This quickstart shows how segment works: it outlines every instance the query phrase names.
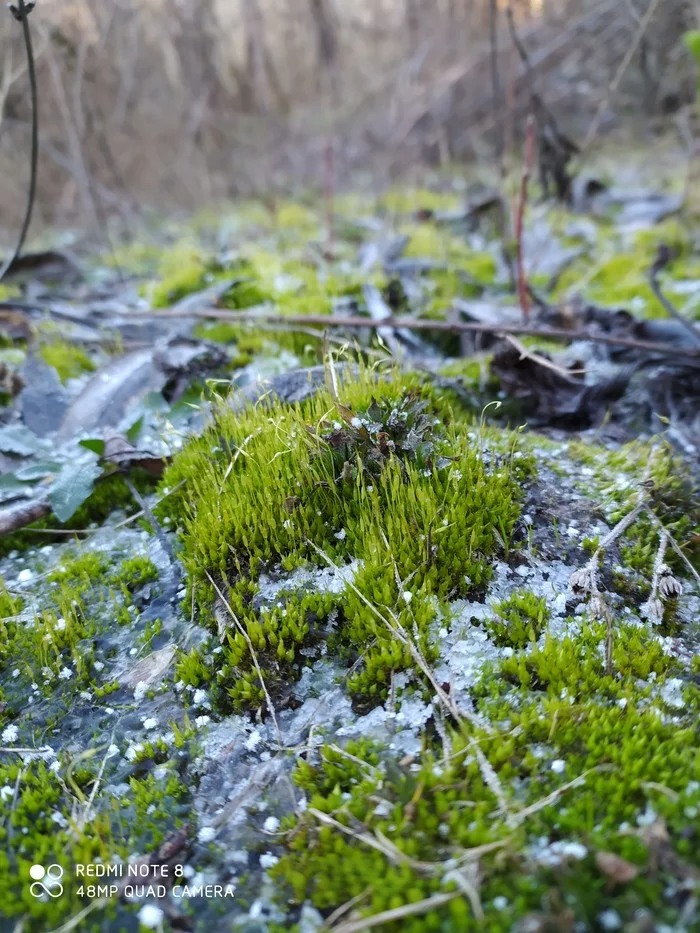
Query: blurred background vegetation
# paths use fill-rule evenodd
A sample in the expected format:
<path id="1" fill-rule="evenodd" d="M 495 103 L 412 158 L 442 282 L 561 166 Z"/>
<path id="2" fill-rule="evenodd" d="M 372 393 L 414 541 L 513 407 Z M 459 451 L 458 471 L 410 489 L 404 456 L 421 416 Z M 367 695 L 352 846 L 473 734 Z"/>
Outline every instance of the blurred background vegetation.
<path id="1" fill-rule="evenodd" d="M 197 0 L 39 0 L 31 18 L 38 67 L 41 144 L 36 224 L 97 223 L 107 214 L 129 215 L 148 205 L 160 210 L 187 209 L 237 195 L 274 194 L 291 185 L 323 186 L 330 151 L 337 185 L 360 171 L 378 179 L 469 158 L 492 161 L 497 137 L 515 150 L 534 84 L 567 133 L 580 140 L 597 117 L 597 134 L 618 131 L 632 123 L 648 134 L 657 132 L 691 111 L 697 82 L 691 44 L 681 38 L 700 23 L 700 0 L 513 0 L 514 19 L 533 66 L 529 75 L 514 47 L 506 19 L 505 0 Z M 30 108 L 21 28 L 4 9 L 0 18 L 0 237 L 7 240 L 22 217 L 27 191 Z"/>

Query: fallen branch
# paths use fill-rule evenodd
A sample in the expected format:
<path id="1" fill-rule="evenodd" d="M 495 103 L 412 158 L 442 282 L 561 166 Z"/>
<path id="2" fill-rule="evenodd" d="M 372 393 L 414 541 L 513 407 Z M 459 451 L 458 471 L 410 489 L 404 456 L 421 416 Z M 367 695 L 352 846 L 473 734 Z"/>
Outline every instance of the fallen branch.
<path id="1" fill-rule="evenodd" d="M 565 341 L 586 341 L 700 361 L 700 346 L 696 349 L 674 345 L 564 328 L 542 328 L 525 325 L 492 324 L 404 317 L 387 317 L 380 322 L 382 327 L 421 331 L 429 331 L 453 333 L 482 333 L 502 335 L 511 334 Z M 225 321 L 234 324 L 269 324 L 311 326 L 327 328 L 375 329 L 379 322 L 358 315 L 334 316 L 319 314 L 297 315 L 284 315 L 274 312 L 231 311 L 215 308 L 202 308 L 183 311 L 168 309 L 130 313 L 130 319 L 162 317 L 172 319 L 196 318 Z"/>
<path id="2" fill-rule="evenodd" d="M 47 499 L 27 503 L 23 503 L 0 512 L 0 535 L 8 534 L 21 529 L 35 521 L 42 519 L 51 513 L 51 505 Z"/>

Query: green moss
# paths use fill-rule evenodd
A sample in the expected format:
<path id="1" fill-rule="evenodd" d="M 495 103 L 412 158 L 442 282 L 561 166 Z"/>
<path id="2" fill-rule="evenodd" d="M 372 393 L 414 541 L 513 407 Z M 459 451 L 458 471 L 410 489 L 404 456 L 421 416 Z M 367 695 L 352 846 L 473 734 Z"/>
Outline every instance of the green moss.
<path id="1" fill-rule="evenodd" d="M 72 919 L 88 906 L 93 908 L 80 924 L 80 929 L 90 933 L 108 928 L 132 928 L 139 905 L 122 903 L 113 897 L 106 907 L 94 904 L 99 897 L 91 886 L 106 880 L 79 875 L 75 866 L 125 861 L 130 854 L 155 851 L 164 838 L 192 815 L 189 790 L 174 771 L 173 761 L 165 755 L 165 777 L 130 778 L 130 793 L 120 797 L 95 798 L 88 806 L 99 773 L 101 782 L 113 778 L 114 764 L 107 758 L 107 768 L 101 771 L 102 749 L 89 749 L 73 759 L 55 760 L 55 768 L 40 760 L 0 763 L 0 788 L 10 793 L 12 804 L 5 795 L 2 802 L 7 815 L 0 826 L 0 894 L 3 917 L 20 923 L 27 933 L 53 929 Z M 32 897 L 29 870 L 33 864 L 60 865 L 64 870 L 61 895 L 50 899 Z M 80 819 L 90 806 L 90 819 L 85 825 Z"/>
<path id="2" fill-rule="evenodd" d="M 390 749 L 364 743 L 321 747 L 316 758 L 300 762 L 294 779 L 308 796 L 304 812 L 285 821 L 287 852 L 271 872 L 280 886 L 280 898 L 299 904 L 308 900 L 321 911 L 331 911 L 356 897 L 355 910 L 367 917 L 450 891 L 457 896 L 448 903 L 384 925 L 387 930 L 417 933 L 489 929 L 506 933 L 548 903 L 571 913 L 571 919 L 593 930 L 603 909 L 615 909 L 625 923 L 645 908 L 660 923 L 676 923 L 682 906 L 670 894 L 675 857 L 698 865 L 698 853 L 685 839 L 689 813 L 696 813 L 700 797 L 700 763 L 691 737 L 700 696 L 697 686 L 688 689 L 686 709 L 671 722 L 652 699 L 672 661 L 660 662 L 656 642 L 642 630 L 624 632 L 631 667 L 621 664 L 615 678 L 605 675 L 602 647 L 605 635 L 602 626 L 587 629 L 580 640 L 548 641 L 545 650 L 534 650 L 530 668 L 539 670 L 537 681 L 516 676 L 528 659 L 512 658 L 486 672 L 476 692 L 477 710 L 491 726 L 468 724 L 451 728 L 448 758 L 429 745 L 418 758 L 398 761 Z M 630 830 L 650 806 L 664 819 L 669 834 L 667 868 L 645 871 L 653 856 L 643 830 Z M 478 922 L 469 898 L 449 869 L 468 862 L 469 851 L 485 845 L 479 860 L 479 898 L 485 917 Z M 595 863 L 596 852 L 611 852 L 637 866 L 638 877 L 614 886 Z M 652 669 L 658 675 L 657 687 L 640 682 Z M 557 846 L 571 846 L 571 856 L 557 856 Z"/>
<path id="3" fill-rule="evenodd" d="M 318 229 L 319 223 L 317 216 L 313 211 L 301 204 L 290 202 L 283 202 L 277 206 L 276 217 L 277 226 L 282 229 L 303 229 L 314 231 Z"/>
<path id="4" fill-rule="evenodd" d="M 430 397 L 421 400 L 415 379 L 394 373 L 379 381 L 363 370 L 358 379 L 342 384 L 342 403 L 335 414 L 333 399 L 325 391 L 303 406 L 259 408 L 235 415 L 224 405 L 218 410 L 215 424 L 178 455 L 162 481 L 170 489 L 186 476 L 190 479 L 187 495 L 171 496 L 162 504 L 180 527 L 183 543 L 182 557 L 198 606 L 216 634 L 225 619 L 228 642 L 216 661 L 219 695 L 227 692 L 236 705 L 259 702 L 260 690 L 245 639 L 225 607 L 219 606 L 217 622 L 211 615 L 215 581 L 265 662 L 264 673 L 273 685 L 282 684 L 305 663 L 300 650 L 314 648 L 313 615 L 327 616 L 330 606 L 287 600 L 287 615 L 253 611 L 249 586 L 264 566 L 279 561 L 286 570 L 308 561 L 321 567 L 355 558 L 363 563 L 338 604 L 339 615 L 332 634 L 339 651 L 351 662 L 363 655 L 349 682 L 352 690 L 377 699 L 385 694 L 393 672 L 414 667 L 411 652 L 393 630 L 411 630 L 427 658 L 435 654 L 427 636 L 440 600 L 480 589 L 490 576 L 490 554 L 509 541 L 518 512 L 516 482 L 511 472 L 512 439 L 506 434 L 491 437 L 505 449 L 486 466 L 477 443 L 430 409 Z M 180 662 L 194 665 L 193 680 L 202 678 L 201 658 Z"/>
<path id="5" fill-rule="evenodd" d="M 59 340 L 41 345 L 39 351 L 41 357 L 47 364 L 55 368 L 62 382 L 66 382 L 69 378 L 74 378 L 86 372 L 91 372 L 95 370 L 95 363 L 83 349 L 75 344 Z"/>
<path id="6" fill-rule="evenodd" d="M 469 276 L 475 281 L 483 285 L 492 284 L 495 280 L 497 269 L 494 257 L 488 252 L 476 252 L 464 240 L 435 224 L 424 223 L 405 227 L 401 230 L 410 238 L 404 254 L 409 257 L 436 259 L 449 264 L 452 275 L 461 272 Z"/>
<path id="7" fill-rule="evenodd" d="M 496 616 L 486 622 L 486 630 L 498 646 L 508 646 L 517 649 L 537 640 L 548 622 L 549 614 L 544 597 L 538 597 L 528 590 L 515 593 L 506 599 L 494 603 L 493 608 Z"/>
<path id="8" fill-rule="evenodd" d="M 99 552 L 87 551 L 82 554 L 62 563 L 58 569 L 50 573 L 48 577 L 49 582 L 58 584 L 60 586 L 69 585 L 75 594 L 79 597 L 90 591 L 92 586 L 104 579 L 108 569 L 109 563 L 106 555 Z"/>
<path id="9" fill-rule="evenodd" d="M 378 208 L 393 214 L 413 214 L 419 211 L 445 211 L 454 210 L 460 207 L 461 199 L 459 195 L 451 192 L 439 192 L 423 188 L 415 189 L 396 188 L 384 193 L 378 200 Z"/>
<path id="10" fill-rule="evenodd" d="M 154 286 L 150 293 L 150 301 L 154 308 L 168 307 L 190 294 L 194 293 L 203 289 L 206 283 L 206 268 L 204 264 L 198 261 L 193 261 L 189 264 L 185 265 Z"/>
<path id="11" fill-rule="evenodd" d="M 676 219 L 670 219 L 649 230 L 640 231 L 630 240 L 621 239 L 614 234 L 610 238 L 610 242 L 603 246 L 603 256 L 607 248 L 607 258 L 597 262 L 589 257 L 580 260 L 570 266 L 560 277 L 554 295 L 561 298 L 578 286 L 588 299 L 603 306 L 626 309 L 646 317 L 663 317 L 667 314 L 649 287 L 649 271 L 656 256 L 658 246 L 663 242 L 675 251 L 677 257 L 671 264 L 666 274 L 677 278 L 687 274 L 690 237 L 688 230 Z"/>
<path id="12" fill-rule="evenodd" d="M 136 588 L 148 582 L 157 580 L 158 576 L 158 569 L 151 559 L 144 555 L 137 555 L 122 562 L 114 575 L 114 580 L 123 583 L 130 589 Z"/>

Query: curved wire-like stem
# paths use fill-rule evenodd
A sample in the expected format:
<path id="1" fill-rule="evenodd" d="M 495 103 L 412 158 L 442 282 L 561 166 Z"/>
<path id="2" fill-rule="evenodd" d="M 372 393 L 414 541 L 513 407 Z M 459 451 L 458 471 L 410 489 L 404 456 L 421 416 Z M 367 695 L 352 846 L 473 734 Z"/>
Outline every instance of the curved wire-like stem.
<path id="1" fill-rule="evenodd" d="M 31 34 L 29 23 L 29 14 L 34 7 L 34 3 L 25 3 L 25 0 L 18 0 L 18 7 L 11 7 L 11 12 L 22 25 L 24 42 L 27 59 L 30 88 L 31 114 L 31 148 L 30 181 L 26 211 L 17 244 L 13 252 L 5 261 L 0 269 L 0 281 L 8 273 L 19 257 L 25 242 L 31 221 L 36 194 L 38 162 L 38 99 L 36 73 Z"/>

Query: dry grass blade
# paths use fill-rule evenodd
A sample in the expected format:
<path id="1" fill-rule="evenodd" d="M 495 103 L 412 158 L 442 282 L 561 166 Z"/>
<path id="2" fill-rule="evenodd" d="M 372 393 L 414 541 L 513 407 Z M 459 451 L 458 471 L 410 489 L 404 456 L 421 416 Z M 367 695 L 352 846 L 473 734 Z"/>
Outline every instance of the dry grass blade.
<path id="1" fill-rule="evenodd" d="M 238 630 L 242 635 L 245 640 L 255 667 L 266 702 L 268 710 L 276 731 L 279 747 L 283 748 L 283 742 L 281 733 L 276 716 L 275 711 L 258 659 L 257 654 L 247 631 L 235 614 L 228 601 L 223 594 L 220 588 L 207 569 L 206 573 L 209 580 L 226 609 L 233 620 Z"/>
<path id="2" fill-rule="evenodd" d="M 350 920 L 325 930 L 332 930 L 332 933 L 356 933 L 389 923 L 399 921 L 407 917 L 419 915 L 443 906 L 458 897 L 465 896 L 461 890 L 440 894 L 397 908 L 392 909 L 358 920 Z"/>

